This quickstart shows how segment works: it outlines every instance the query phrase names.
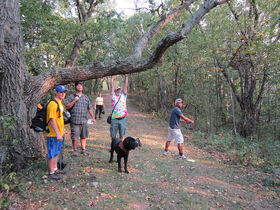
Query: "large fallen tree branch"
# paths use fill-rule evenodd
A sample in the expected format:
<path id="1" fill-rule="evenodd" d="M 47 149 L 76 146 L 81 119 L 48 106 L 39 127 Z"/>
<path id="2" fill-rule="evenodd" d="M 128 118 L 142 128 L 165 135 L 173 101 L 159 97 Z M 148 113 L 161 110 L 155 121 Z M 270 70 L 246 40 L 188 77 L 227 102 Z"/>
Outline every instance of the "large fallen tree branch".
<path id="1" fill-rule="evenodd" d="M 181 5 L 178 9 L 171 11 L 168 15 L 157 22 L 149 31 L 142 35 L 138 42 L 136 44 L 133 53 L 125 59 L 121 61 L 115 60 L 108 62 L 96 62 L 91 65 L 74 67 L 72 68 L 56 68 L 45 72 L 38 76 L 31 78 L 33 84 L 38 87 L 36 94 L 39 99 L 45 95 L 52 88 L 59 84 L 68 84 L 77 81 L 83 81 L 91 79 L 95 79 L 112 75 L 141 72 L 152 68 L 159 64 L 164 54 L 168 48 L 186 37 L 191 31 L 195 25 L 199 23 L 204 16 L 212 9 L 217 6 L 228 1 L 206 0 L 188 21 L 184 24 L 180 30 L 170 33 L 159 41 L 151 56 L 147 58 L 142 58 L 142 51 L 150 40 L 169 22 L 180 14 L 181 14 L 183 10 L 189 7 L 196 0 L 190 0 Z"/>

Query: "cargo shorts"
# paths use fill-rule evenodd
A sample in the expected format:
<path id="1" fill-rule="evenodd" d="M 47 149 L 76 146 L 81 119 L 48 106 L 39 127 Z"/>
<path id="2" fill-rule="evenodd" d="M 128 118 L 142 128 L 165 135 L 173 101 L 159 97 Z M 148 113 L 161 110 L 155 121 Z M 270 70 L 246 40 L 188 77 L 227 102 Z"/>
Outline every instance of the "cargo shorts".
<path id="1" fill-rule="evenodd" d="M 79 138 L 83 139 L 88 138 L 89 134 L 88 129 L 88 125 L 86 124 L 72 124 L 70 125 L 71 129 L 71 139 L 74 140 L 78 140 Z"/>

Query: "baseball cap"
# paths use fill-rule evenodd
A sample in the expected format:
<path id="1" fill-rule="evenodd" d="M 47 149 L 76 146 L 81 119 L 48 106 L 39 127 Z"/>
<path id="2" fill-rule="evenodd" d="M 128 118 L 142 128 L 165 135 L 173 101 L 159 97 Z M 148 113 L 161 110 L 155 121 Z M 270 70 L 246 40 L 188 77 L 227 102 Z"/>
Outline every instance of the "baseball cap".
<path id="1" fill-rule="evenodd" d="M 120 85 L 119 87 L 118 85 L 115 89 L 116 92 L 118 89 L 121 89 Z"/>
<path id="2" fill-rule="evenodd" d="M 175 104 L 182 102 L 184 101 L 180 98 L 178 98 L 175 100 Z"/>
<path id="3" fill-rule="evenodd" d="M 60 85 L 59 85 L 54 89 L 58 92 L 66 92 L 67 90 L 64 86 Z"/>

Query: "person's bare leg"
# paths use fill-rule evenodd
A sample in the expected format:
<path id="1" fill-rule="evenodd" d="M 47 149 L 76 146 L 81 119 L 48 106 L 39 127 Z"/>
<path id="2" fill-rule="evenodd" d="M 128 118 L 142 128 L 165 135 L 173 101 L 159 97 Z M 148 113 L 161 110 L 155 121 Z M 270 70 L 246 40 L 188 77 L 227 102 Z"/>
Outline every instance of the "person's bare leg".
<path id="1" fill-rule="evenodd" d="M 183 143 L 178 143 L 178 150 L 180 155 L 184 154 L 183 153 Z"/>
<path id="2" fill-rule="evenodd" d="M 170 141 L 166 141 L 165 147 L 165 151 L 168 151 L 168 149 L 170 145 L 171 142 Z"/>
<path id="3" fill-rule="evenodd" d="M 54 158 L 53 167 L 54 165 L 54 169 L 58 169 L 57 164 L 58 160 L 58 156 L 60 155 L 58 155 Z"/>
<path id="4" fill-rule="evenodd" d="M 78 141 L 76 140 L 72 140 L 72 145 L 73 151 L 76 151 L 77 149 Z"/>
<path id="5" fill-rule="evenodd" d="M 82 150 L 86 150 L 86 138 L 82 138 L 81 140 L 81 144 Z"/>
<path id="6" fill-rule="evenodd" d="M 47 162 L 49 170 L 50 173 L 54 173 L 53 159 L 54 158 L 51 158 L 47 159 Z"/>

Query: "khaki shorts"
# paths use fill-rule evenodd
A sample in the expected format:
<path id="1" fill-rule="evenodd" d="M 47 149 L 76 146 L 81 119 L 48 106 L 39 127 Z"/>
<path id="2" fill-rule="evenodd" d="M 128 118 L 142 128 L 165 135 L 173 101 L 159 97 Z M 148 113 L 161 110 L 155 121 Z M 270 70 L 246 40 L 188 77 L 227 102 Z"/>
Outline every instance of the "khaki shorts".
<path id="1" fill-rule="evenodd" d="M 72 124 L 70 125 L 71 129 L 71 139 L 74 140 L 78 140 L 79 138 L 84 139 L 84 138 L 88 138 L 88 128 L 87 124 Z"/>
<path id="2" fill-rule="evenodd" d="M 166 141 L 172 141 L 174 138 L 177 144 L 182 143 L 184 143 L 184 139 L 182 133 L 180 129 L 171 129 L 169 126 L 168 131 L 168 140 Z"/>

